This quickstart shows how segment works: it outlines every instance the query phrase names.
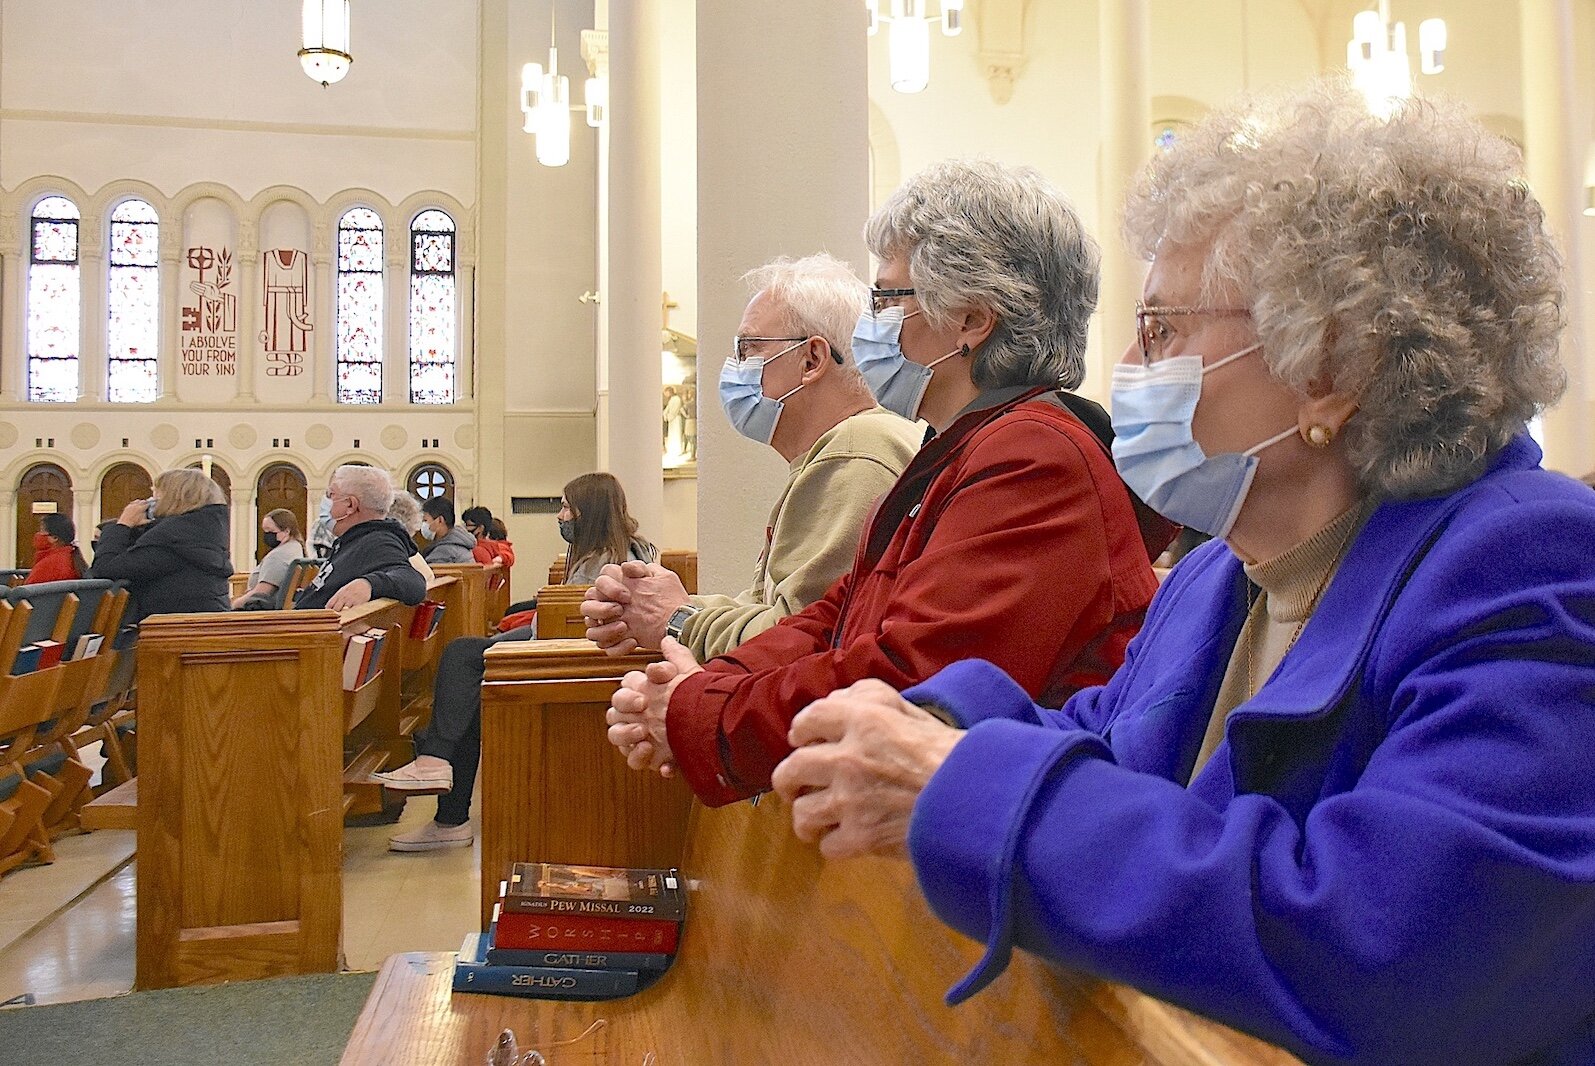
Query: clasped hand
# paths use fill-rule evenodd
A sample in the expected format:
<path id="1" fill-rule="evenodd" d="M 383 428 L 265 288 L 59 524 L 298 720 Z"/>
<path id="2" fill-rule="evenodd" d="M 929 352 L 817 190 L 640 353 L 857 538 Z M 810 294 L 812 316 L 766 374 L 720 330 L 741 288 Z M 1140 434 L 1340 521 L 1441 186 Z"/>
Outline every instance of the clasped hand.
<path id="1" fill-rule="evenodd" d="M 794 718 L 787 739 L 795 750 L 776 767 L 771 786 L 791 805 L 794 831 L 805 842 L 819 841 L 821 853 L 830 859 L 868 854 L 903 855 L 912 812 L 920 793 L 964 734 L 904 699 L 889 684 L 866 678 L 809 705 Z"/>
<path id="2" fill-rule="evenodd" d="M 625 675 L 606 715 L 608 739 L 625 755 L 629 766 L 635 770 L 654 769 L 670 778 L 676 771 L 673 755 L 669 747 L 666 722 L 670 699 L 675 689 L 685 677 L 703 670 L 689 650 L 668 636 L 662 643 L 665 661 L 650 664 L 644 671 L 631 671 Z"/>
<path id="3" fill-rule="evenodd" d="M 611 655 L 625 655 L 637 648 L 660 648 L 671 613 L 688 602 L 688 595 L 677 574 L 659 565 L 632 560 L 620 565 L 607 564 L 586 593 L 580 609 L 588 625 L 586 636 Z"/>

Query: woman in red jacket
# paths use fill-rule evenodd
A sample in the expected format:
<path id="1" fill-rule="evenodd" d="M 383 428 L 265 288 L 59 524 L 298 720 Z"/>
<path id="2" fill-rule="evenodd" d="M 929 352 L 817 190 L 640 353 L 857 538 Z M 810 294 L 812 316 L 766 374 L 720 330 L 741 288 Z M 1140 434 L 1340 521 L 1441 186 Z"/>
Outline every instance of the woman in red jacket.
<path id="1" fill-rule="evenodd" d="M 725 804 L 767 788 L 772 770 L 790 750 L 786 737 L 792 717 L 808 703 L 864 678 L 917 683 L 954 661 L 975 656 L 1002 663 L 1031 696 L 1055 707 L 1080 687 L 1103 682 L 1119 665 L 1157 586 L 1150 565 L 1174 529 L 1161 521 L 1144 542 L 1133 503 L 1108 454 L 1105 411 L 1067 392 L 1083 380 L 1087 332 L 1098 289 L 1098 248 L 1061 192 L 1033 169 L 972 160 L 942 163 L 908 180 L 870 220 L 864 237 L 879 263 L 872 306 L 855 328 L 853 356 L 882 406 L 929 423 L 935 432 L 876 509 L 850 571 L 822 600 L 701 667 L 675 640 L 663 641 L 668 662 L 627 676 L 609 711 L 610 737 L 634 766 L 681 772 L 705 804 Z"/>
<path id="2" fill-rule="evenodd" d="M 41 528 L 34 536 L 34 561 L 24 584 L 31 585 L 57 581 L 82 579 L 88 573 L 88 564 L 75 543 L 75 526 L 70 518 L 61 514 L 47 514 L 42 517 Z"/>

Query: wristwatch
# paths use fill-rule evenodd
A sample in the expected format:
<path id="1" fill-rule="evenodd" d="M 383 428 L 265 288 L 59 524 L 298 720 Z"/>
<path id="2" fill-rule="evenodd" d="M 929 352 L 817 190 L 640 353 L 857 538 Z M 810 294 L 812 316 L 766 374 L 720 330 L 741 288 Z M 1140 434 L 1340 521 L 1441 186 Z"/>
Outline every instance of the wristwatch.
<path id="1" fill-rule="evenodd" d="M 689 619 L 693 617 L 701 609 L 690 605 L 682 605 L 673 612 L 667 622 L 665 629 L 666 635 L 680 642 L 683 630 Z"/>

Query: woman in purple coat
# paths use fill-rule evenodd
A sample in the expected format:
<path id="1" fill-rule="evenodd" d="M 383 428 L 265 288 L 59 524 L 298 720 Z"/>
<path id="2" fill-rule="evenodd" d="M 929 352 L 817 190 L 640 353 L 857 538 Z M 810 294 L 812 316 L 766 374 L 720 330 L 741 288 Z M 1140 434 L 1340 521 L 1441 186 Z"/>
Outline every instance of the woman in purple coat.
<path id="1" fill-rule="evenodd" d="M 1587 1063 L 1595 1061 L 1595 492 L 1542 468 L 1525 424 L 1561 394 L 1562 269 L 1514 149 L 1450 107 L 1411 100 L 1380 119 L 1348 88 L 1325 82 L 1297 96 L 1213 115 L 1151 163 L 1128 204 L 1127 235 L 1151 262 L 1136 342 L 1113 373 L 1114 458 L 1127 482 L 1166 517 L 1216 536 L 1172 571 L 1116 676 L 1053 712 L 1037 707 L 994 666 L 966 660 L 902 694 L 867 681 L 811 705 L 795 719 L 775 787 L 792 802 L 795 831 L 830 855 L 907 851 L 933 910 L 952 927 L 989 943 L 985 959 L 949 996 L 961 1001 L 998 976 L 1013 946 L 1141 989 L 1325 1063 Z"/>

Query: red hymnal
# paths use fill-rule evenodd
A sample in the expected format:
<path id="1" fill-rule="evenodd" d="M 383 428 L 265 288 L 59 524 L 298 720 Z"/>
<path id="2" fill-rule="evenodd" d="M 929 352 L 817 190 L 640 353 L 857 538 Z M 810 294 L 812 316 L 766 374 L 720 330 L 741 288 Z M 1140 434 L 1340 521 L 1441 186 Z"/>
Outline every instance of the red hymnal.
<path id="1" fill-rule="evenodd" d="M 673 954 L 678 943 L 679 923 L 670 920 L 609 918 L 583 915 L 562 915 L 505 913 L 496 908 L 496 947 L 521 950 L 612 951 Z"/>

